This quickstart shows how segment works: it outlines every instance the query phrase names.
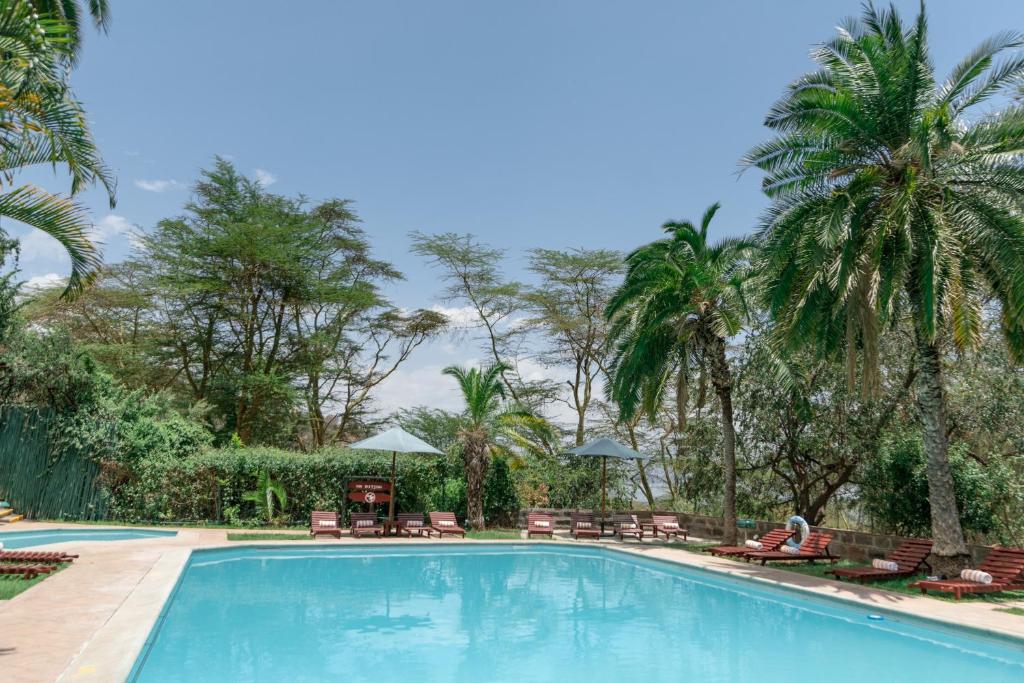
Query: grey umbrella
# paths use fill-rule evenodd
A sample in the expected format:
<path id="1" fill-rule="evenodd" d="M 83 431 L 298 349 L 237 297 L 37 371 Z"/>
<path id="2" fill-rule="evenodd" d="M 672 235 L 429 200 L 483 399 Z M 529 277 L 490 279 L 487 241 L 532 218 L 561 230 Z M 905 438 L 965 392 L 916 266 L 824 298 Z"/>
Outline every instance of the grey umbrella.
<path id="1" fill-rule="evenodd" d="M 389 501 L 388 517 L 389 521 L 394 522 L 394 509 L 396 478 L 396 460 L 397 452 L 408 453 L 421 453 L 443 455 L 443 452 L 399 427 L 394 427 L 372 437 L 350 444 L 348 448 L 367 450 L 390 451 L 392 455 L 391 482 L 391 493 Z"/>
<path id="2" fill-rule="evenodd" d="M 571 455 L 589 457 L 602 457 L 602 474 L 601 479 L 602 497 L 601 501 L 602 527 L 603 532 L 606 503 L 606 470 L 608 458 L 645 460 L 651 457 L 627 447 L 607 437 L 602 437 L 581 446 L 566 451 L 563 455 Z"/>

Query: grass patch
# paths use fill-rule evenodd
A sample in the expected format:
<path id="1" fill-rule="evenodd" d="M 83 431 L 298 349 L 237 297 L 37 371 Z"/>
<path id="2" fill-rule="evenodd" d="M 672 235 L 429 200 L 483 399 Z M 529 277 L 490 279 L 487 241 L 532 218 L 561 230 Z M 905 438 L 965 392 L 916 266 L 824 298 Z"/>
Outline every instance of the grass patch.
<path id="1" fill-rule="evenodd" d="M 308 530 L 308 525 L 300 524 L 263 527 L 251 525 L 232 525 L 213 522 L 195 522 L 139 521 L 135 522 L 115 520 L 71 520 L 49 519 L 33 519 L 28 521 L 52 523 L 70 527 L 79 526 L 112 526 L 158 528 L 164 527 L 173 528 L 219 529 L 228 530 L 256 530 L 265 528 L 270 531 Z"/>
<path id="2" fill-rule="evenodd" d="M 467 538 L 479 540 L 499 540 L 522 539 L 522 535 L 519 530 L 511 529 L 487 529 L 482 531 L 467 531 Z"/>
<path id="3" fill-rule="evenodd" d="M 1007 613 L 1013 615 L 1020 616 L 1024 617 L 1024 608 L 1018 607 L 1009 607 L 1007 608 L 998 608 L 994 611 L 997 611 Z"/>
<path id="4" fill-rule="evenodd" d="M 257 532 L 241 533 L 233 533 L 229 532 L 227 535 L 227 541 L 308 541 L 312 540 L 308 533 Z"/>
<path id="5" fill-rule="evenodd" d="M 43 574 L 31 579 L 26 580 L 19 576 L 13 575 L 0 575 L 0 600 L 8 600 L 25 591 L 48 578 L 63 570 L 68 564 L 61 564 L 56 570 L 47 574 Z"/>

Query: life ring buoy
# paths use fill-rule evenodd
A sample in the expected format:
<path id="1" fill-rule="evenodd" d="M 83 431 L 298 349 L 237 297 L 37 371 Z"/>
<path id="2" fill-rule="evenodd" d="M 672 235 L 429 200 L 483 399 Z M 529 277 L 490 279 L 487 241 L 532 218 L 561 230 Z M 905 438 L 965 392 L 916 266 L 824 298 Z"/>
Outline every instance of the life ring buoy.
<path id="1" fill-rule="evenodd" d="M 799 549 L 804 541 L 806 541 L 810 534 L 810 527 L 806 520 L 796 514 L 787 521 L 786 528 L 787 531 L 793 531 L 796 526 L 800 526 L 800 543 L 796 542 L 791 538 L 786 541 L 788 546 Z"/>

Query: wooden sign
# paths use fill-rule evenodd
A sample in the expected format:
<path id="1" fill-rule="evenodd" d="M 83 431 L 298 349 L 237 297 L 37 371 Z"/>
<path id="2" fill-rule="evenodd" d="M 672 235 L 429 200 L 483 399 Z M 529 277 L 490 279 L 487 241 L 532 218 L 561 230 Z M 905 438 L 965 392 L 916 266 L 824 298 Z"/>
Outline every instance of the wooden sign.
<path id="1" fill-rule="evenodd" d="M 383 480 L 353 480 L 348 482 L 348 500 L 356 502 L 371 504 L 386 503 L 391 500 L 391 489 L 390 482 Z"/>

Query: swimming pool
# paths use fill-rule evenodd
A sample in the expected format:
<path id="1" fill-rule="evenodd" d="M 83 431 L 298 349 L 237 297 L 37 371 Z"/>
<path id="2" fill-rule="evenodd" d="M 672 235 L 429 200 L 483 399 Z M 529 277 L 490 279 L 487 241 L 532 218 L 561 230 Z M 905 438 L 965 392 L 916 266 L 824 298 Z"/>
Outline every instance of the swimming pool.
<path id="1" fill-rule="evenodd" d="M 4 549 L 10 550 L 71 541 L 116 541 L 169 536 L 175 536 L 178 531 L 143 529 L 78 529 L 64 528 L 18 532 L 0 532 L 0 543 L 3 543 Z"/>
<path id="2" fill-rule="evenodd" d="M 1024 681 L 1024 647 L 916 623 L 869 620 L 867 611 L 656 561 L 609 550 L 547 545 L 457 545 L 239 548 L 195 551 L 136 663 L 132 681 L 568 681 L 697 681 L 708 683 L 823 681 L 838 683 L 891 680 L 906 683 L 958 681 L 997 683 Z"/>

